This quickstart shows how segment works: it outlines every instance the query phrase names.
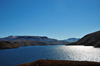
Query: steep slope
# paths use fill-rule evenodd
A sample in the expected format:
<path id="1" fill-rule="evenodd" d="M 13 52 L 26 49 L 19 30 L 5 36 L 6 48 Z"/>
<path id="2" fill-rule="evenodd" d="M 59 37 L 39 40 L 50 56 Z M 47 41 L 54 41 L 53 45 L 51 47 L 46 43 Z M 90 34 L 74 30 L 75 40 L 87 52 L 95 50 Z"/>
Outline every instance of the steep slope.
<path id="1" fill-rule="evenodd" d="M 87 35 L 86 35 L 82 38 L 76 42 L 68 44 L 66 45 L 82 45 L 91 46 L 100 47 L 100 31 L 96 31 L 98 32 L 91 33 Z"/>
<path id="2" fill-rule="evenodd" d="M 18 45 L 15 44 L 7 41 L 0 41 L 0 49 L 9 49 L 14 48 L 18 48 Z"/>

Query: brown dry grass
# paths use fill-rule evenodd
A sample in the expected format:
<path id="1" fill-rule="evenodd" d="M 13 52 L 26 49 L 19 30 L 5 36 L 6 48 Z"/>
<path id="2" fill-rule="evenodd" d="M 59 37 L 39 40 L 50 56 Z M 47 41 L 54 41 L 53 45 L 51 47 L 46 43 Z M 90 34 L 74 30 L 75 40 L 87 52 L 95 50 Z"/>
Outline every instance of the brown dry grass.
<path id="1" fill-rule="evenodd" d="M 83 61 L 72 61 L 58 60 L 37 60 L 37 61 L 30 63 L 22 64 L 17 66 L 100 66 L 100 63 L 99 62 L 95 62 Z"/>

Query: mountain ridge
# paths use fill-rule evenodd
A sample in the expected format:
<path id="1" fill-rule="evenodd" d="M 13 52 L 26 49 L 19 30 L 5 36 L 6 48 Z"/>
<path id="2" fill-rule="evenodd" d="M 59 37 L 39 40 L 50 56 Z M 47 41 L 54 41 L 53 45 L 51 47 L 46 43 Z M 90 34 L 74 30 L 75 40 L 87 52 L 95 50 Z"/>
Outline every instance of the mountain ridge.
<path id="1" fill-rule="evenodd" d="M 12 42 L 21 41 L 26 41 L 24 40 L 29 41 L 33 41 L 44 42 L 52 44 L 58 44 L 56 45 L 63 44 L 67 44 L 68 42 L 67 41 L 63 41 L 55 39 L 49 38 L 45 36 L 7 36 L 9 37 L 1 38 L 0 37 L 0 41 L 8 41 Z"/>

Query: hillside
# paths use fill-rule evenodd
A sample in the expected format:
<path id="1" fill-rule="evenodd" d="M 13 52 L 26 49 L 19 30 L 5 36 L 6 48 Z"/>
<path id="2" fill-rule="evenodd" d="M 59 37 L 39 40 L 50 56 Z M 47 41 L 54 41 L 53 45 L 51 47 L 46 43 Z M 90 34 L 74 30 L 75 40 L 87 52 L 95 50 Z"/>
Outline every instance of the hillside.
<path id="1" fill-rule="evenodd" d="M 63 44 L 67 44 L 69 42 L 65 41 L 61 41 L 56 39 L 52 39 L 44 36 L 43 37 L 39 36 L 7 36 L 9 37 L 1 38 L 0 37 L 0 41 L 8 41 L 13 42 L 26 41 L 33 41 L 44 42 L 52 44 L 58 44 L 56 45 Z"/>
<path id="2" fill-rule="evenodd" d="M 43 45 L 54 45 L 52 44 L 47 43 L 45 42 L 41 42 L 33 41 L 29 41 L 23 40 L 25 41 L 17 41 L 12 43 L 19 45 L 17 46 L 30 46 Z"/>
<path id="3" fill-rule="evenodd" d="M 6 49 L 17 48 L 23 46 L 31 46 L 44 45 L 54 45 L 52 44 L 51 44 L 44 42 L 31 41 L 22 41 L 12 42 L 14 43 L 7 41 L 0 41 L 0 49 Z"/>
<path id="4" fill-rule="evenodd" d="M 91 33 L 86 35 L 82 38 L 76 42 L 68 44 L 66 45 L 80 45 L 91 46 L 100 47 L 100 31 L 96 31 L 98 32 Z"/>
<path id="5" fill-rule="evenodd" d="M 0 41 L 0 49 L 9 49 L 14 48 L 18 48 L 18 45 L 15 44 L 7 41 Z"/>

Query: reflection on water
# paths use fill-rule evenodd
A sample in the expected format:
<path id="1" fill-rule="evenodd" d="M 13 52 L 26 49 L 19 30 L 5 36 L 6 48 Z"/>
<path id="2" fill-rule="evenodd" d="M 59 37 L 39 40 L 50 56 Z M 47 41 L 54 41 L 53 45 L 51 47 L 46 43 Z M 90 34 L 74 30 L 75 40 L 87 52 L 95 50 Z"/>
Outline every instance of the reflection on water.
<path id="1" fill-rule="evenodd" d="M 91 61 L 100 62 L 100 49 L 98 48 L 94 48 L 91 46 L 71 46 L 57 45 L 54 45 L 50 46 L 35 46 L 21 47 L 17 49 L 12 49 L 0 50 L 0 66 L 14 66 L 19 64 L 31 62 L 41 59 L 48 59 L 46 58 L 57 60 L 73 60 L 77 61 L 75 60 L 82 61 Z"/>

